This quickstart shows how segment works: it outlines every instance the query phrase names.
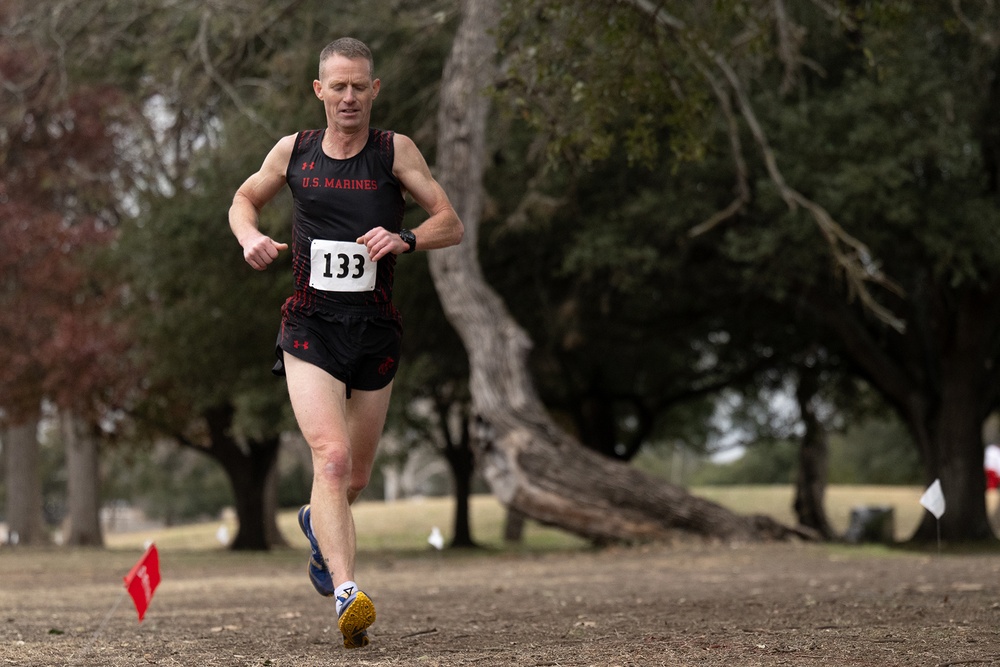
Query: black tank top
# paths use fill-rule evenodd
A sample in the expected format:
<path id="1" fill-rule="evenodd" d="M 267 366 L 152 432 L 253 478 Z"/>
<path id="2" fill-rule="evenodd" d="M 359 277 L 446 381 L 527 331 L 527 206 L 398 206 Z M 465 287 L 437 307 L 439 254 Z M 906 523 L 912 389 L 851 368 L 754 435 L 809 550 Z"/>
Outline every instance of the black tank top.
<path id="1" fill-rule="evenodd" d="M 370 128 L 367 144 L 356 156 L 342 160 L 328 157 L 321 148 L 325 130 L 309 130 L 298 133 L 287 168 L 287 182 L 294 198 L 292 236 L 294 294 L 285 302 L 285 308 L 307 314 L 352 311 L 399 318 L 391 301 L 396 256 L 391 253 L 378 261 L 374 290 L 361 292 L 338 292 L 318 290 L 310 286 L 310 248 L 314 239 L 351 242 L 378 225 L 392 232 L 400 231 L 405 206 L 401 185 L 392 172 L 394 156 L 393 132 Z"/>

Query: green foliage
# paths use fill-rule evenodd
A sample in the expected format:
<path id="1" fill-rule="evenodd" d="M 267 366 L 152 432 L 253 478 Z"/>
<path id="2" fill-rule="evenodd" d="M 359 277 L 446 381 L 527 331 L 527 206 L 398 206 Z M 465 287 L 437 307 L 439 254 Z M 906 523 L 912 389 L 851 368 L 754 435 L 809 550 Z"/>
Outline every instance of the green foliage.
<path id="1" fill-rule="evenodd" d="M 842 485 L 872 484 L 877 485 L 919 485 L 924 481 L 923 470 L 911 438 L 897 418 L 874 417 L 857 422 L 844 432 L 830 434 L 828 454 L 828 483 Z M 774 484 L 795 483 L 798 458 L 798 440 L 765 440 L 751 444 L 741 458 L 727 463 L 704 462 L 690 478 L 691 485 Z"/>
<path id="2" fill-rule="evenodd" d="M 149 383 L 156 391 L 154 399 L 179 401 L 197 412 L 233 399 L 244 408 L 256 431 L 263 429 L 259 418 L 265 415 L 269 432 L 281 426 L 279 403 L 282 399 L 279 383 L 270 376 L 275 333 L 287 277 L 280 273 L 287 259 L 261 275 L 247 267 L 227 225 L 227 212 L 235 186 L 230 179 L 219 179 L 221 163 L 212 163 L 198 175 L 200 187 L 181 197 L 151 198 L 144 216 L 125 227 L 119 251 L 135 293 L 133 316 L 147 361 Z"/>
<path id="3" fill-rule="evenodd" d="M 790 372 L 811 349 L 822 348 L 828 384 L 849 373 L 879 382 L 858 356 L 858 338 L 845 348 L 830 320 L 847 321 L 883 363 L 890 359 L 933 404 L 940 394 L 940 358 L 949 352 L 959 304 L 995 304 L 1000 250 L 997 167 L 997 95 L 996 8 L 984 6 L 960 15 L 954 7 L 908 3 L 854 3 L 833 21 L 816 2 L 784 3 L 792 22 L 780 25 L 770 2 L 661 3 L 656 17 L 627 24 L 635 3 L 565 3 L 555 8 L 528 0 L 514 3 L 506 29 L 513 54 L 503 94 L 514 114 L 548 139 L 549 156 L 564 167 L 548 181 L 564 195 L 556 217 L 533 230 L 502 231 L 515 241 L 516 255 L 500 254 L 495 266 L 531 267 L 530 289 L 500 288 L 526 305 L 516 311 L 541 343 L 539 351 L 562 359 L 535 374 L 574 387 L 603 388 L 605 397 L 621 394 L 617 376 L 649 398 L 640 378 L 648 371 L 692 390 L 706 379 L 692 370 L 729 371 L 727 384 L 748 394 Z M 871 248 L 861 262 L 880 267 L 904 290 L 901 297 L 877 290 L 876 298 L 909 321 L 907 340 L 898 339 L 859 309 L 845 306 L 853 295 L 835 270 L 827 240 L 803 206 L 790 206 L 779 186 L 787 184 L 831 213 L 836 224 Z M 728 150 L 726 106 L 709 83 L 727 91 L 739 132 L 750 200 L 711 234 L 691 241 L 683 233 L 729 204 L 740 172 Z M 661 149 L 678 135 L 698 137 L 698 163 L 686 164 Z M 849 388 L 826 394 L 832 404 L 859 410 Z M 630 356 L 629 326 L 645 338 L 645 356 Z M 767 170 L 759 139 L 765 137 L 783 181 Z M 737 105 L 736 94 L 744 94 L 759 126 L 751 126 L 749 111 Z M 970 364 L 997 369 L 990 351 Z M 793 28 L 791 44 L 778 44 L 779 27 Z M 487 268 L 489 280 L 503 286 L 502 270 Z M 636 162 L 635 137 L 651 150 Z M 995 334 L 982 350 L 997 348 Z"/>
<path id="4" fill-rule="evenodd" d="M 870 30 L 865 33 L 867 47 L 879 57 L 875 71 L 860 62 L 845 71 L 836 86 L 827 87 L 822 79 L 812 82 L 810 96 L 794 105 L 782 105 L 775 95 L 762 95 L 759 108 L 772 111 L 773 143 L 794 148 L 794 154 L 781 153 L 789 178 L 835 214 L 841 224 L 868 244 L 894 277 L 905 282 L 913 267 L 929 270 L 935 278 L 953 286 L 990 282 L 1000 259 L 1000 241 L 991 230 L 997 218 L 995 197 L 985 187 L 981 129 L 983 72 L 965 65 L 971 56 L 967 36 L 955 36 L 934 27 L 933 18 L 915 16 L 909 29 Z M 774 206 L 764 206 L 765 216 L 774 218 Z"/>
<path id="5" fill-rule="evenodd" d="M 761 364 L 775 365 L 774 349 L 797 351 L 810 332 L 789 320 L 788 311 L 752 291 L 753 266 L 730 261 L 720 254 L 715 238 L 687 239 L 686 231 L 725 204 L 731 176 L 718 156 L 677 173 L 669 156 L 659 155 L 653 168 L 635 168 L 621 152 L 601 162 L 532 178 L 524 169 L 530 162 L 531 140 L 520 143 L 524 126 L 515 122 L 505 135 L 515 140 L 497 149 L 497 166 L 487 178 L 500 207 L 509 203 L 505 195 L 526 181 L 546 203 L 522 212 L 499 209 L 483 222 L 482 262 L 487 279 L 504 297 L 516 319 L 529 330 L 535 344 L 531 368 L 544 400 L 580 433 L 593 432 L 582 412 L 602 403 L 611 414 L 619 442 L 608 444 L 615 449 L 637 436 L 647 443 L 676 439 L 702 449 L 710 431 L 711 394 L 726 385 L 749 385 Z"/>
<path id="6" fill-rule="evenodd" d="M 695 447 L 710 436 L 711 394 L 724 386 L 754 397 L 760 387 L 779 386 L 813 348 L 822 347 L 827 384 L 859 371 L 816 315 L 815 291 L 845 300 L 821 234 L 802 208 L 787 206 L 743 118 L 737 117 L 751 200 L 721 226 L 696 239 L 686 232 L 732 202 L 738 171 L 730 151 L 726 111 L 712 84 L 732 92 L 713 57 L 726 58 L 741 82 L 787 182 L 831 212 L 905 288 L 923 337 L 906 347 L 875 326 L 887 356 L 911 350 L 910 367 L 929 370 L 954 318 L 949 307 L 977 289 L 996 284 L 1000 245 L 996 176 L 997 54 L 987 38 L 998 9 L 987 3 L 960 16 L 944 3 L 858 2 L 831 20 L 821 2 L 784 2 L 797 27 L 795 86 L 783 87 L 788 63 L 779 57 L 773 1 L 751 0 L 660 4 L 658 18 L 682 21 L 682 31 L 636 11 L 636 3 L 512 0 L 499 38 L 506 73 L 496 92 L 503 106 L 491 135 L 490 196 L 480 238 L 484 272 L 536 343 L 530 362 L 546 402 L 564 421 L 584 424 L 585 405 L 605 405 L 618 442 L 676 440 Z M 147 409 L 175 424 L 220 401 L 237 405 L 237 429 L 246 437 L 264 437 L 290 425 L 283 385 L 269 374 L 280 303 L 289 291 L 287 258 L 260 275 L 247 268 L 225 222 L 234 189 L 261 161 L 278 136 L 324 123 L 310 87 L 319 48 L 338 35 L 353 34 L 371 43 L 383 85 L 372 123 L 414 136 L 432 164 L 438 79 L 457 16 L 452 3 L 253 2 L 208 13 L 203 3 L 106 0 L 69 5 L 41 0 L 33 12 L 37 26 L 76 35 L 51 71 L 106 82 L 124 95 L 118 144 L 123 202 L 138 214 L 124 222 L 114 258 L 128 282 L 128 314 L 138 325 L 132 355 L 146 364 Z M 464 401 L 466 360 L 433 295 L 423 258 L 406 256 L 399 263 L 396 293 L 407 324 L 395 405 L 444 391 Z M 905 439 L 871 430 L 831 444 L 834 452 L 869 441 L 830 470 L 839 480 L 865 473 L 911 480 L 912 466 L 895 450 Z M 755 478 L 777 480 L 787 473 L 787 439 L 770 434 L 773 442 L 742 464 Z M 288 236 L 287 200 L 268 207 L 261 225 L 277 237 Z M 850 389 L 824 396 L 831 405 L 853 407 Z M 417 225 L 423 214 L 410 210 L 406 224 Z M 526 191 L 538 201 L 521 206 Z"/>
<path id="7" fill-rule="evenodd" d="M 890 417 L 870 419 L 853 425 L 845 432 L 831 435 L 830 444 L 829 480 L 831 484 L 878 484 L 919 485 L 925 481 L 922 466 L 916 449 L 909 434 L 899 420 Z"/>
<path id="8" fill-rule="evenodd" d="M 827 484 L 919 485 L 924 482 L 923 469 L 912 439 L 899 419 L 891 415 L 872 414 L 852 423 L 845 431 L 830 433 L 827 455 Z M 752 442 L 742 457 L 727 463 L 703 462 L 690 478 L 690 484 L 794 484 L 798 462 L 799 442 L 794 439 L 775 440 L 766 438 Z"/>
<path id="9" fill-rule="evenodd" d="M 740 459 L 729 463 L 710 465 L 706 465 L 692 477 L 691 483 L 695 485 L 770 484 L 785 484 L 794 483 L 798 452 L 798 442 L 786 441 L 766 441 L 754 443 Z"/>
<path id="10" fill-rule="evenodd" d="M 102 458 L 102 473 L 107 481 L 104 491 L 105 502 L 113 506 L 124 502 L 135 507 L 142 508 L 149 519 L 163 521 L 168 525 L 217 518 L 223 509 L 233 505 L 233 494 L 228 480 L 221 468 L 208 459 L 190 450 L 169 446 L 147 447 L 139 445 L 132 447 L 107 450 Z"/>
<path id="11" fill-rule="evenodd" d="M 664 37 L 646 17 L 622 3 L 600 2 L 549 3 L 542 0 L 522 0 L 510 3 L 502 33 L 512 41 L 503 89 L 514 113 L 528 121 L 549 138 L 549 155 L 553 164 L 578 160 L 586 164 L 603 160 L 623 149 L 630 163 L 650 165 L 666 145 L 680 159 L 699 159 L 705 151 L 705 126 L 708 94 L 696 71 L 675 40 Z"/>
<path id="12" fill-rule="evenodd" d="M 221 106 L 212 131 L 218 144 L 207 143 L 189 158 L 183 192 L 151 190 L 143 200 L 141 215 L 126 223 L 118 255 L 133 289 L 132 316 L 138 322 L 142 353 L 148 364 L 153 406 L 171 413 L 184 406 L 196 412 L 231 400 L 237 408 L 236 422 L 244 435 L 263 438 L 291 425 L 283 383 L 270 374 L 281 305 L 291 286 L 289 259 L 286 254 L 265 272 L 257 274 L 243 262 L 241 251 L 228 228 L 227 213 L 234 192 L 244 178 L 257 169 L 276 138 L 261 129 L 261 122 L 283 134 L 324 124 L 322 107 L 313 97 L 311 86 L 319 50 L 336 35 L 317 34 L 309 41 L 298 33 L 271 33 L 267 44 L 251 40 L 255 26 L 231 24 L 224 14 L 203 27 L 226 38 L 212 44 L 218 58 L 228 51 L 254 54 L 239 63 L 240 82 L 255 77 L 264 85 L 239 91 L 245 108 Z M 430 20 L 430 5 L 385 24 L 393 28 L 371 42 L 380 76 L 386 77 L 378 107 L 386 119 L 412 113 L 416 85 L 427 80 L 436 59 L 448 38 L 443 22 Z M 284 194 L 262 211 L 261 227 L 280 240 L 289 241 L 289 200 Z M 417 46 L 386 52 L 389 37 L 402 38 L 407 31 L 426 30 L 429 21 L 438 26 L 438 39 L 413 40 L 410 33 L 404 41 Z M 319 26 L 329 9 L 308 2 L 300 10 L 298 25 Z M 337 30 L 353 31 L 366 22 L 359 18 L 338 22 Z M 176 39 L 185 22 L 179 19 L 169 30 L 169 39 Z M 306 18 L 312 11 L 321 22 Z"/>
<path id="13" fill-rule="evenodd" d="M 278 481 L 277 502 L 279 507 L 297 509 L 310 497 L 312 484 L 312 470 L 297 462 L 290 468 L 282 471 Z"/>
<path id="14" fill-rule="evenodd" d="M 879 261 L 898 248 L 907 254 L 899 261 L 929 268 L 952 284 L 989 280 L 998 257 L 998 236 L 989 232 L 996 220 L 996 201 L 983 184 L 985 97 L 996 63 L 986 44 L 995 8 L 973 11 L 961 28 L 951 8 L 900 3 L 858 3 L 840 15 L 840 27 L 809 3 L 788 3 L 789 18 L 803 25 L 802 58 L 811 65 L 796 71 L 802 85 L 791 96 L 779 83 L 789 64 L 779 59 L 771 3 L 748 1 L 659 5 L 661 25 L 629 3 L 547 3 L 524 0 L 512 3 L 505 32 L 514 46 L 505 91 L 509 106 L 549 138 L 548 148 L 562 161 L 602 162 L 620 151 L 647 168 L 656 164 L 662 146 L 679 142 L 692 148 L 673 153 L 709 163 L 725 146 L 720 103 L 708 85 L 726 80 L 711 56 L 725 57 L 743 79 L 786 181 L 833 212 L 836 220 L 873 249 Z M 741 231 L 726 238 L 734 257 L 754 266 L 794 247 L 797 254 L 768 287 L 774 290 L 801 266 L 825 269 L 823 240 L 803 211 L 790 211 L 759 163 L 750 165 L 759 176 L 752 186 L 762 213 L 751 235 Z M 750 138 L 744 131 L 744 158 L 758 162 Z M 687 203 L 698 200 L 690 191 L 678 198 Z M 912 241 L 901 248 L 895 241 L 900 234 Z M 805 280 L 816 280 L 815 271 L 805 271 Z"/>

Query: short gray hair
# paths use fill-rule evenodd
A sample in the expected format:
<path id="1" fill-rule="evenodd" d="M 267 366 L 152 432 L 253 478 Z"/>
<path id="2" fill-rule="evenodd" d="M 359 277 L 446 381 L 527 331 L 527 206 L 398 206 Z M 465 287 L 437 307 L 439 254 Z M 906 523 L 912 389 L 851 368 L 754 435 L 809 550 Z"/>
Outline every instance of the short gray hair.
<path id="1" fill-rule="evenodd" d="M 322 78 L 321 72 L 324 62 L 334 55 L 339 55 L 351 59 L 358 59 L 363 58 L 368 61 L 370 77 L 374 80 L 374 60 L 371 52 L 368 46 L 361 41 L 350 37 L 342 37 L 328 44 L 321 52 L 319 58 L 319 62 L 320 78 Z"/>

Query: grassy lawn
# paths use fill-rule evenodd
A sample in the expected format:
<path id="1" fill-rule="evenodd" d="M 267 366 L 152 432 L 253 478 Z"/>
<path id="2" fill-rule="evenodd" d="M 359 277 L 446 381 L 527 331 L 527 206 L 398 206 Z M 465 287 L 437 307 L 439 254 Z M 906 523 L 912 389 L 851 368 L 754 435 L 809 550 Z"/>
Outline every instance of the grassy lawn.
<path id="1" fill-rule="evenodd" d="M 451 533 L 453 506 L 452 498 L 423 498 L 389 503 L 366 501 L 355 504 L 354 513 L 358 531 L 358 548 L 363 551 L 426 551 L 429 547 L 426 539 L 436 525 L 447 539 Z M 838 532 L 846 531 L 852 507 L 869 505 L 886 505 L 894 508 L 897 540 L 905 539 L 918 524 L 924 511 L 918 502 L 923 489 L 915 487 L 867 486 L 833 486 L 827 490 L 826 506 L 829 519 Z M 183 550 L 210 550 L 223 548 L 216 534 L 223 525 L 230 536 L 235 532 L 235 522 L 231 519 L 212 522 L 128 533 L 113 533 L 106 535 L 106 547 L 113 549 L 140 549 L 149 540 L 155 541 L 160 549 Z M 770 486 L 719 486 L 694 488 L 693 492 L 742 513 L 763 513 L 789 524 L 793 522 L 793 488 L 787 485 Z M 471 498 L 471 524 L 474 538 L 483 546 L 499 549 L 505 548 L 501 538 L 505 513 L 502 507 L 491 495 L 479 495 Z M 525 532 L 525 543 L 517 548 L 532 551 L 583 548 L 586 542 L 563 531 L 528 522 Z M 292 547 L 306 549 L 308 544 L 297 527 L 296 510 L 282 510 L 277 521 L 282 532 Z"/>
<path id="2" fill-rule="evenodd" d="M 918 525 L 926 511 L 918 502 L 924 490 L 918 487 L 896 486 L 841 485 L 828 487 L 825 502 L 827 516 L 834 529 L 842 535 L 849 525 L 851 509 L 861 506 L 891 506 L 894 510 L 896 540 L 903 540 L 909 537 Z M 719 486 L 694 488 L 693 492 L 742 513 L 751 514 L 767 514 L 786 524 L 794 524 L 794 513 L 793 509 L 794 489 L 789 485 L 768 485 L 764 486 Z"/>

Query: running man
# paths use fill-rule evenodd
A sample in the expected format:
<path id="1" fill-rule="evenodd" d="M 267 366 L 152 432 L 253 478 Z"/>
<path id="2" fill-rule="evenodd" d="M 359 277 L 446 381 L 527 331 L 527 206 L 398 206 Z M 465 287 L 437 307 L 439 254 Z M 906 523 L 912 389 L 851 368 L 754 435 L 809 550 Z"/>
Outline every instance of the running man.
<path id="1" fill-rule="evenodd" d="M 299 524 L 312 546 L 308 575 L 319 594 L 335 597 L 338 622 L 347 649 L 368 645 L 367 629 L 376 619 L 374 603 L 355 583 L 356 530 L 350 506 L 368 483 L 388 408 L 392 384 L 400 360 L 401 318 L 391 299 L 396 255 L 457 245 L 463 237 L 463 225 L 416 145 L 407 136 L 370 127 L 371 109 L 380 89 L 370 48 L 354 38 L 341 38 L 327 45 L 320 54 L 318 78 L 312 88 L 325 110 L 326 128 L 299 132 L 280 139 L 267 155 L 260 168 L 239 187 L 229 212 L 229 224 L 251 268 L 264 271 L 288 246 L 260 232 L 258 224 L 260 210 L 287 184 L 294 198 L 291 243 L 294 292 L 283 305 L 274 372 L 286 377 L 290 400 L 299 427 L 312 452 L 313 478 L 310 502 L 299 511 Z M 412 231 L 402 228 L 405 192 L 430 216 Z"/>

